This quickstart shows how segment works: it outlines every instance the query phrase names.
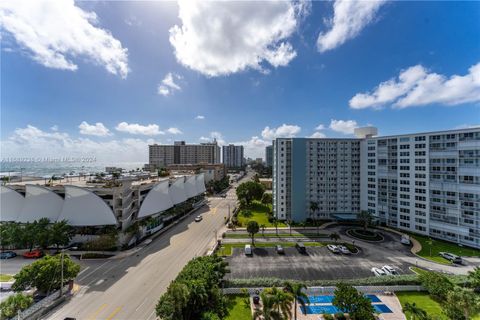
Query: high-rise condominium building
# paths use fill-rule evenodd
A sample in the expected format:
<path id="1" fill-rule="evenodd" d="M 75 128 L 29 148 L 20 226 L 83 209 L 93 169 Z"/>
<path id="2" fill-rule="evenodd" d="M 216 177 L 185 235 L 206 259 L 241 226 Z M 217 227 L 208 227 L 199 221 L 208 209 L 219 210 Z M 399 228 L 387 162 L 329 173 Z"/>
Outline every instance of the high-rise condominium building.
<path id="1" fill-rule="evenodd" d="M 244 147 L 242 146 L 236 146 L 232 144 L 230 144 L 226 146 L 222 146 L 222 161 L 224 165 L 228 168 L 242 168 L 244 165 Z"/>
<path id="2" fill-rule="evenodd" d="M 273 145 L 272 145 L 265 147 L 265 152 L 266 166 L 268 167 L 272 167 L 273 165 Z"/>
<path id="3" fill-rule="evenodd" d="M 192 145 L 187 144 L 183 141 L 178 141 L 174 142 L 174 145 L 149 145 L 149 163 L 150 167 L 165 167 L 172 164 L 192 164 L 207 163 L 211 164 L 220 163 L 220 148 L 215 139 L 212 143 L 190 144 Z"/>
<path id="4" fill-rule="evenodd" d="M 378 221 L 389 226 L 474 247 L 480 247 L 480 128 L 379 137 L 366 134 L 363 128 L 355 132 L 360 134 L 357 139 L 307 139 L 303 138 L 277 139 L 274 143 L 274 164 L 273 177 L 274 213 L 280 219 L 304 220 L 310 216 L 312 202 L 316 203 L 315 216 L 335 219 L 356 214 L 362 210 L 370 211 Z"/>

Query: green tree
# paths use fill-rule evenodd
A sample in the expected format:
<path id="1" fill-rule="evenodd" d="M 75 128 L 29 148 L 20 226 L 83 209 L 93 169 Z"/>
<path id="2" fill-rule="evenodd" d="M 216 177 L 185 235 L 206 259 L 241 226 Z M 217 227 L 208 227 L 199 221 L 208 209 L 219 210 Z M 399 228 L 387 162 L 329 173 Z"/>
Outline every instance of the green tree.
<path id="1" fill-rule="evenodd" d="M 468 320 L 472 318 L 472 316 L 480 312 L 480 301 L 478 295 L 474 294 L 471 290 L 464 288 L 456 287 L 447 293 L 446 302 L 442 305 L 445 313 L 449 319 L 454 320 Z"/>
<path id="2" fill-rule="evenodd" d="M 262 197 L 261 200 L 262 204 L 269 205 L 271 205 L 273 201 L 272 194 L 270 193 L 265 192 Z"/>
<path id="3" fill-rule="evenodd" d="M 258 227 L 260 227 L 262 231 L 262 236 L 264 236 L 264 232 L 266 228 L 266 225 L 264 224 L 262 224 Z"/>
<path id="4" fill-rule="evenodd" d="M 346 284 L 341 283 L 337 285 L 334 294 L 334 298 L 332 304 L 344 312 L 349 313 L 351 319 L 356 320 L 374 320 L 373 312 L 374 314 L 374 309 L 371 304 L 371 301 L 367 298 L 361 293 L 357 291 L 354 287 Z"/>
<path id="5" fill-rule="evenodd" d="M 0 243 L 2 251 L 4 251 L 6 246 L 11 246 L 18 247 L 20 246 L 21 232 L 19 224 L 14 222 L 9 222 L 11 223 L 4 223 L 0 224 Z"/>
<path id="6" fill-rule="evenodd" d="M 431 295 L 440 300 L 445 300 L 449 291 L 453 290 L 454 284 L 445 276 L 439 273 L 435 272 L 426 272 L 419 275 L 419 279 L 422 285 L 429 293 Z"/>
<path id="7" fill-rule="evenodd" d="M 221 320 L 219 316 L 215 313 L 209 311 L 202 314 L 200 320 Z"/>
<path id="8" fill-rule="evenodd" d="M 252 246 L 254 243 L 254 238 L 255 234 L 259 232 L 259 226 L 257 222 L 255 221 L 249 221 L 247 225 L 247 231 L 250 235 L 251 236 Z"/>
<path id="9" fill-rule="evenodd" d="M 42 292 L 46 293 L 60 288 L 61 284 L 61 269 L 62 265 L 61 260 L 61 255 L 54 256 L 46 256 L 33 262 L 32 264 L 24 266 L 14 277 L 15 281 L 11 288 L 15 291 L 21 291 L 33 286 Z M 80 266 L 71 260 L 68 255 L 64 255 L 63 264 L 63 271 L 64 281 L 67 282 L 75 278 L 80 270 Z"/>
<path id="10" fill-rule="evenodd" d="M 272 224 L 274 225 L 276 232 L 277 237 L 278 235 L 278 224 L 279 222 L 277 218 L 275 217 L 273 217 L 272 222 Z"/>
<path id="11" fill-rule="evenodd" d="M 468 279 L 470 283 L 470 286 L 473 288 L 478 292 L 480 289 L 480 266 L 479 268 L 478 266 L 474 268 L 474 270 L 468 272 Z"/>
<path id="12" fill-rule="evenodd" d="M 357 219 L 363 224 L 363 228 L 365 232 L 366 231 L 369 225 L 372 223 L 373 217 L 372 213 L 371 213 L 368 211 L 362 211 L 358 214 Z"/>
<path id="13" fill-rule="evenodd" d="M 428 319 L 428 315 L 427 315 L 426 311 L 418 307 L 415 302 L 412 303 L 406 302 L 402 309 L 405 314 L 408 313 L 410 314 L 410 320 L 424 320 Z"/>
<path id="14" fill-rule="evenodd" d="M 0 303 L 0 319 L 6 319 L 11 318 L 17 315 L 19 311 L 22 311 L 30 307 L 33 303 L 33 299 L 31 296 L 25 295 L 22 293 L 17 293 L 10 296 L 5 300 Z"/>
<path id="15" fill-rule="evenodd" d="M 73 237 L 75 232 L 73 227 L 69 225 L 67 221 L 65 220 L 61 220 L 51 225 L 50 230 L 51 244 L 55 244 L 57 248 L 57 252 L 61 245 L 62 246 L 67 246 L 70 242 Z"/>
<path id="16" fill-rule="evenodd" d="M 272 320 L 289 319 L 292 305 L 293 301 L 293 296 L 289 292 L 285 292 L 275 287 L 271 288 L 268 288 L 263 291 L 260 296 L 261 296 L 263 307 L 263 312 L 261 312 L 265 320 Z"/>
<path id="17" fill-rule="evenodd" d="M 259 183 L 252 181 L 249 181 L 242 183 L 237 187 L 236 191 L 237 197 L 240 201 L 243 199 L 245 200 L 247 206 L 249 206 L 253 200 L 261 200 L 262 197 L 265 191 L 265 189 L 263 185 Z"/>
<path id="18" fill-rule="evenodd" d="M 319 207 L 318 203 L 314 201 L 311 201 L 310 204 L 310 220 L 314 222 L 316 227 L 317 227 L 317 236 L 319 233 L 319 228 L 317 218 L 315 214 L 318 211 Z"/>
<path id="19" fill-rule="evenodd" d="M 185 313 L 188 308 L 188 304 L 190 296 L 189 290 L 186 284 L 173 281 L 169 286 L 166 293 L 162 295 L 159 301 L 156 306 L 156 313 L 161 319 L 168 320 L 186 319 L 185 317 Z"/>
<path id="20" fill-rule="evenodd" d="M 288 282 L 285 284 L 287 291 L 291 293 L 294 299 L 294 320 L 298 319 L 297 318 L 297 303 L 301 303 L 300 304 L 304 309 L 309 300 L 308 295 L 304 292 L 307 288 L 305 284 L 300 282 L 294 282 L 296 283 Z"/>
<path id="21" fill-rule="evenodd" d="M 332 240 L 336 243 L 340 238 L 340 235 L 336 232 L 334 232 L 330 234 L 329 237 Z"/>
<path id="22" fill-rule="evenodd" d="M 34 223 L 27 223 L 22 226 L 20 234 L 21 236 L 20 242 L 22 247 L 27 248 L 31 251 L 32 251 L 33 247 L 38 244 L 37 230 L 37 221 L 32 222 Z"/>
<path id="23" fill-rule="evenodd" d="M 51 242 L 50 224 L 50 220 L 47 218 L 42 218 L 37 221 L 35 226 L 36 232 L 36 241 L 35 239 L 36 244 L 42 248 L 42 249 L 46 249 L 50 246 Z"/>

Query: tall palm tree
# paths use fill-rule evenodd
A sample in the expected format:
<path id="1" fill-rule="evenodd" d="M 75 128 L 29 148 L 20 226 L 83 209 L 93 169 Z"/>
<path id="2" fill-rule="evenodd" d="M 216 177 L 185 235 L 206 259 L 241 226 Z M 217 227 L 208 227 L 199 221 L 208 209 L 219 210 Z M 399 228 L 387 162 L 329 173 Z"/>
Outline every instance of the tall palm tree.
<path id="1" fill-rule="evenodd" d="M 290 283 L 292 282 L 286 282 L 285 286 L 288 291 L 292 294 L 294 301 L 294 320 L 298 319 L 297 318 L 297 302 L 300 303 L 301 307 L 305 308 L 307 302 L 308 303 L 309 303 L 309 299 L 306 293 L 303 291 L 307 289 L 307 288 L 305 284 L 300 282 Z"/>
<path id="2" fill-rule="evenodd" d="M 260 294 L 261 299 L 262 303 L 262 309 L 257 309 L 254 314 L 254 319 L 262 319 L 262 315 L 264 320 L 283 320 L 283 318 L 281 314 L 277 311 L 276 306 L 277 301 L 276 297 L 266 292 L 264 292 L 268 290 L 266 290 Z"/>
<path id="3" fill-rule="evenodd" d="M 426 311 L 418 307 L 415 302 L 412 303 L 406 302 L 403 308 L 403 312 L 406 313 L 406 312 L 410 313 L 410 320 L 421 320 L 426 319 L 427 315 Z"/>
<path id="4" fill-rule="evenodd" d="M 315 215 L 314 217 L 315 212 L 319 209 L 318 203 L 314 201 L 311 201 L 310 204 L 310 219 L 315 222 L 315 223 L 317 226 L 317 234 L 318 236 L 319 232 L 318 226 L 316 222 Z"/>
<path id="5" fill-rule="evenodd" d="M 261 224 L 260 227 L 262 231 L 262 236 L 264 236 L 264 233 L 266 226 L 265 224 Z"/>

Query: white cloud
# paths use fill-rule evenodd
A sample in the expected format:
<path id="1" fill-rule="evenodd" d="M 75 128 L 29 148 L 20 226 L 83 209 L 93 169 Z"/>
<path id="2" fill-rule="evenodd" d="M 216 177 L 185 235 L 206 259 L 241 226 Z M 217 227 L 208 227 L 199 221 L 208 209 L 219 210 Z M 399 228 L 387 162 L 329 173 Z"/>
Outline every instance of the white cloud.
<path id="1" fill-rule="evenodd" d="M 387 81 L 380 83 L 372 92 L 356 94 L 349 102 L 351 108 L 357 109 L 372 108 L 380 108 L 390 103 L 395 108 L 402 108 L 432 104 L 455 105 L 466 103 L 473 103 L 480 102 L 480 62 L 469 68 L 468 74 L 462 76 L 458 75 L 454 75 L 450 77 L 434 73 L 429 73 L 423 66 L 419 65 L 414 66 L 400 72 L 398 78 L 393 78 Z"/>
<path id="2" fill-rule="evenodd" d="M 204 120 L 205 118 L 206 117 L 202 115 L 198 115 L 194 118 L 197 120 Z"/>
<path id="3" fill-rule="evenodd" d="M 171 134 L 176 135 L 183 134 L 183 133 L 180 129 L 173 127 L 169 128 L 166 131 Z"/>
<path id="4" fill-rule="evenodd" d="M 296 125 L 292 125 L 282 124 L 282 125 L 276 128 L 271 128 L 268 126 L 263 129 L 261 133 L 262 137 L 267 140 L 272 140 L 276 138 L 283 138 L 294 137 L 301 131 L 301 127 L 300 127 Z"/>
<path id="5" fill-rule="evenodd" d="M 220 146 L 227 144 L 223 136 L 220 132 L 216 131 L 213 131 L 212 133 L 211 131 L 208 137 L 202 136 L 198 139 L 201 141 L 206 142 L 212 142 L 215 138 L 217 142 Z"/>
<path id="6" fill-rule="evenodd" d="M 357 121 L 353 120 L 336 120 L 332 119 L 330 124 L 329 127 L 331 130 L 345 134 L 352 134 L 354 133 L 354 129 L 358 127 Z"/>
<path id="7" fill-rule="evenodd" d="M 106 128 L 103 124 L 103 123 L 98 122 L 93 125 L 88 124 L 86 121 L 82 121 L 82 123 L 77 127 L 80 129 L 80 133 L 84 135 L 103 136 L 107 136 L 112 135 L 108 128 Z"/>
<path id="8" fill-rule="evenodd" d="M 315 130 L 320 130 L 318 131 L 323 130 L 325 129 L 325 126 L 322 124 L 319 124 L 316 128 L 315 126 Z"/>
<path id="9" fill-rule="evenodd" d="M 317 40 L 317 47 L 320 52 L 331 50 L 341 45 L 350 39 L 356 37 L 367 24 L 371 23 L 380 7 L 385 3 L 385 0 L 367 1 L 337 0 L 334 3 L 334 17 L 328 21 L 331 27 L 327 32 L 320 34 Z"/>
<path id="10" fill-rule="evenodd" d="M 76 6 L 73 0 L 51 1 L 40 0 L 30 1 L 5 0 L 0 2 L 0 25 L 13 36 L 18 44 L 29 52 L 34 60 L 46 67 L 67 70 L 77 70 L 78 66 L 71 59 L 78 57 L 83 57 L 105 67 L 111 73 L 126 78 L 129 71 L 127 49 L 122 47 L 121 42 L 112 36 L 110 32 L 97 26 L 99 22 L 95 12 L 87 12 Z"/>
<path id="11" fill-rule="evenodd" d="M 266 72 L 264 65 L 268 63 L 274 67 L 285 66 L 298 54 L 287 40 L 296 29 L 299 21 L 308 11 L 309 5 L 303 2 L 271 1 L 264 2 L 260 5 L 254 2 L 237 1 L 227 2 L 197 1 L 179 0 L 179 17 L 182 22 L 181 26 L 175 25 L 170 30 L 170 42 L 174 48 L 177 60 L 185 66 L 209 76 L 229 75 L 250 68 Z"/>
<path id="12" fill-rule="evenodd" d="M 320 132 L 316 131 L 318 132 L 314 132 L 311 136 L 308 137 L 311 138 L 324 138 L 327 136 L 324 133 Z"/>
<path id="13" fill-rule="evenodd" d="M 134 123 L 130 124 L 126 122 L 120 122 L 115 128 L 117 131 L 124 132 L 137 135 L 144 135 L 151 136 L 156 135 L 165 134 L 164 132 L 160 130 L 159 126 L 155 124 L 142 125 Z"/>
<path id="14" fill-rule="evenodd" d="M 95 157 L 97 161 L 114 162 L 132 161 L 146 162 L 148 158 L 148 145 L 156 142 L 151 139 L 144 140 L 140 139 L 127 139 L 103 141 L 99 142 L 86 138 L 72 138 L 67 133 L 57 132 L 52 133 L 43 131 L 29 124 L 26 128 L 17 128 L 14 132 L 8 139 L 1 141 L 2 149 L 2 157 L 22 157 L 31 158 L 38 157 L 47 158 L 90 157 Z"/>
<path id="15" fill-rule="evenodd" d="M 159 86 L 158 87 L 158 94 L 160 94 L 166 96 L 173 94 L 174 91 L 180 91 L 181 87 L 175 82 L 175 79 L 179 80 L 183 78 L 182 77 L 176 74 L 174 74 L 170 72 L 166 74 L 166 75 Z"/>
<path id="16" fill-rule="evenodd" d="M 265 150 L 266 146 L 271 145 L 271 141 L 268 141 L 264 140 L 257 136 L 253 136 L 250 140 L 245 141 L 233 142 L 233 144 L 238 145 L 243 145 L 244 147 L 244 153 L 245 157 L 250 157 L 254 159 L 257 158 L 265 158 Z"/>
<path id="17" fill-rule="evenodd" d="M 58 125 L 53 125 L 53 126 L 49 128 L 53 131 L 58 131 Z"/>

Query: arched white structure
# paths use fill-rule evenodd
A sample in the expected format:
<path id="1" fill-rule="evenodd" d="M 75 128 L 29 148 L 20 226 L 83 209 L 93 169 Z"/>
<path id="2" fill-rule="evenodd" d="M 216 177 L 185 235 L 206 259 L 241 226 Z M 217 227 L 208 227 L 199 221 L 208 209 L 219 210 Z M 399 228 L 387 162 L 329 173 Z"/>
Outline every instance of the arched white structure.
<path id="1" fill-rule="evenodd" d="M 117 221 L 112 210 L 111 209 L 104 200 L 92 192 L 84 188 L 73 186 L 65 186 L 65 198 L 62 210 L 58 219 L 61 220 L 67 220 L 69 225 L 76 226 L 91 226 L 112 225 L 116 225 Z"/>
<path id="2" fill-rule="evenodd" d="M 183 177 L 179 178 L 170 186 L 169 191 L 170 197 L 174 205 L 184 202 L 187 200 L 187 196 L 185 190 L 185 185 L 184 181 L 185 179 L 186 178 Z"/>
<path id="3" fill-rule="evenodd" d="M 196 189 L 196 176 L 193 175 L 186 178 L 185 185 L 185 192 L 188 198 L 190 198 L 195 197 L 198 193 Z"/>
<path id="4" fill-rule="evenodd" d="M 21 223 L 31 222 L 43 218 L 47 218 L 52 222 L 56 222 L 59 216 L 63 206 L 63 198 L 54 192 L 44 187 L 36 185 L 26 185 L 25 189 L 26 193 L 23 207 L 17 221 Z"/>
<path id="5" fill-rule="evenodd" d="M 12 222 L 16 221 L 20 214 L 24 204 L 25 198 L 21 194 L 14 190 L 8 187 L 4 186 L 0 186 L 0 221 L 5 222 Z"/>
<path id="6" fill-rule="evenodd" d="M 200 174 L 196 176 L 196 187 L 197 195 L 206 192 L 205 183 L 204 174 Z"/>
<path id="7" fill-rule="evenodd" d="M 173 207 L 173 203 L 171 198 L 169 194 L 169 181 L 165 180 L 157 184 L 149 191 L 147 195 L 143 201 L 138 214 L 138 218 L 140 218 L 152 215 L 156 213 L 161 212 Z"/>

